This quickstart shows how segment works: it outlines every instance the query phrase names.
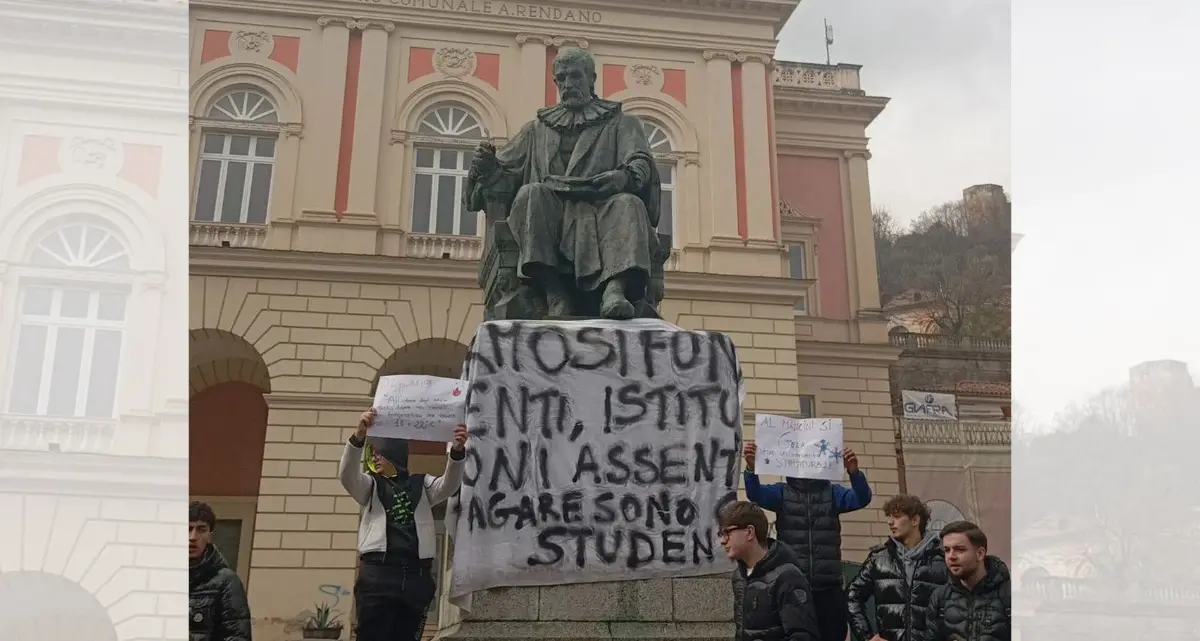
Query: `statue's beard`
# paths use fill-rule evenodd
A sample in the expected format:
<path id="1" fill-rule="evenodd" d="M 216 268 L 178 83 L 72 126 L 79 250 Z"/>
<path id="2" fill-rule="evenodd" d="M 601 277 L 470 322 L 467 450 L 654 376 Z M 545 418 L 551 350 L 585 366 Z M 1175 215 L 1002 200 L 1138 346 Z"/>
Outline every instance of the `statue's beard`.
<path id="1" fill-rule="evenodd" d="M 590 97 L 587 93 L 572 89 L 561 92 L 560 102 L 566 107 L 570 109 L 579 109 L 587 105 L 590 101 Z"/>

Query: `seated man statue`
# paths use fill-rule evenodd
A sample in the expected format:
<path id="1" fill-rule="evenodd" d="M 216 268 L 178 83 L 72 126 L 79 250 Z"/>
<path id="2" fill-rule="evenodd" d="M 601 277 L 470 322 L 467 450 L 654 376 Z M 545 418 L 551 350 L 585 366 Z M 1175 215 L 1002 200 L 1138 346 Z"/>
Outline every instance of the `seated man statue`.
<path id="1" fill-rule="evenodd" d="M 595 62 L 586 51 L 565 48 L 553 61 L 553 72 L 561 102 L 537 111 L 537 118 L 527 124 L 498 152 L 490 142 L 481 143 L 474 155 L 464 195 L 466 210 L 504 213 L 519 250 L 517 269 L 520 285 L 544 306 L 547 318 L 578 315 L 581 301 L 598 299 L 599 315 L 611 319 L 628 319 L 635 315 L 634 301 L 644 300 L 658 238 L 654 231 L 659 221 L 660 181 L 641 120 L 623 113 L 621 103 L 598 98 L 594 92 L 596 79 Z"/>

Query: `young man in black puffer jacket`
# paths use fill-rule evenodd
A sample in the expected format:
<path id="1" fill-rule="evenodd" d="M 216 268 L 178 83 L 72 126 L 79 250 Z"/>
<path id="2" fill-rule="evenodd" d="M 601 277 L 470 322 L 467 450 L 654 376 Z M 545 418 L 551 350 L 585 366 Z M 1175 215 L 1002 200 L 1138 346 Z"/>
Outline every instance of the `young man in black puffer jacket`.
<path id="1" fill-rule="evenodd" d="M 741 579 L 734 582 L 736 641 L 820 641 L 810 586 L 797 564 L 797 559 L 788 546 L 768 538 L 768 523 L 765 513 L 757 506 L 749 502 L 739 501 L 727 505 L 720 511 L 718 536 L 728 558 L 737 561 L 736 575 Z"/>
<path id="2" fill-rule="evenodd" d="M 236 572 L 229 567 L 220 552 L 211 542 L 216 523 L 215 513 L 208 504 L 193 501 L 189 507 L 189 641 L 251 641 L 251 618 L 244 587 Z"/>
<path id="3" fill-rule="evenodd" d="M 987 555 L 987 536 L 974 524 L 963 520 L 947 525 L 941 532 L 942 545 L 951 580 L 936 590 L 930 601 L 928 629 L 924 641 L 1011 641 L 1011 602 L 1010 573 L 1004 562 L 997 557 Z"/>
<path id="4" fill-rule="evenodd" d="M 930 516 L 929 510 L 917 496 L 899 495 L 888 500 L 883 507 L 892 534 L 884 543 L 874 547 L 847 589 L 851 631 L 856 641 L 919 641 L 925 635 L 928 606 L 933 592 L 948 581 L 948 573 L 938 533 L 926 531 Z M 866 602 L 874 597 L 876 632 L 872 633 L 866 612 Z"/>

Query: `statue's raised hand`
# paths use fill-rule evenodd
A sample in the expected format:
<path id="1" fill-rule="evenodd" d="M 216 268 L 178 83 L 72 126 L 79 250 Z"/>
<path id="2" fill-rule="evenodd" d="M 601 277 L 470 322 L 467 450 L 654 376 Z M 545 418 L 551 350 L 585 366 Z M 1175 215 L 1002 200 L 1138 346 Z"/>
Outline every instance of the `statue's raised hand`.
<path id="1" fill-rule="evenodd" d="M 490 140 L 485 140 L 478 145 L 474 152 L 470 168 L 470 173 L 475 176 L 485 176 L 491 173 L 497 169 L 499 163 L 496 157 L 496 149 L 494 144 Z"/>

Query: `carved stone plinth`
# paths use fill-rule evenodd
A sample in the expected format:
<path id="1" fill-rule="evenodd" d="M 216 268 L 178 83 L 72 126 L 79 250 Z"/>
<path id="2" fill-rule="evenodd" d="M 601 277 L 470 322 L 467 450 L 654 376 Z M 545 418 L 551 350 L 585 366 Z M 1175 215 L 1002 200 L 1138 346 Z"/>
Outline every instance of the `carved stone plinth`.
<path id="1" fill-rule="evenodd" d="M 460 611 L 448 605 L 443 608 L 443 627 L 436 638 L 469 641 L 597 641 L 617 639 L 649 639 L 665 641 L 726 641 L 734 636 L 732 591 L 729 573 L 703 577 L 664 579 L 542 587 L 501 588 L 474 594 L 472 612 L 461 619 Z"/>

